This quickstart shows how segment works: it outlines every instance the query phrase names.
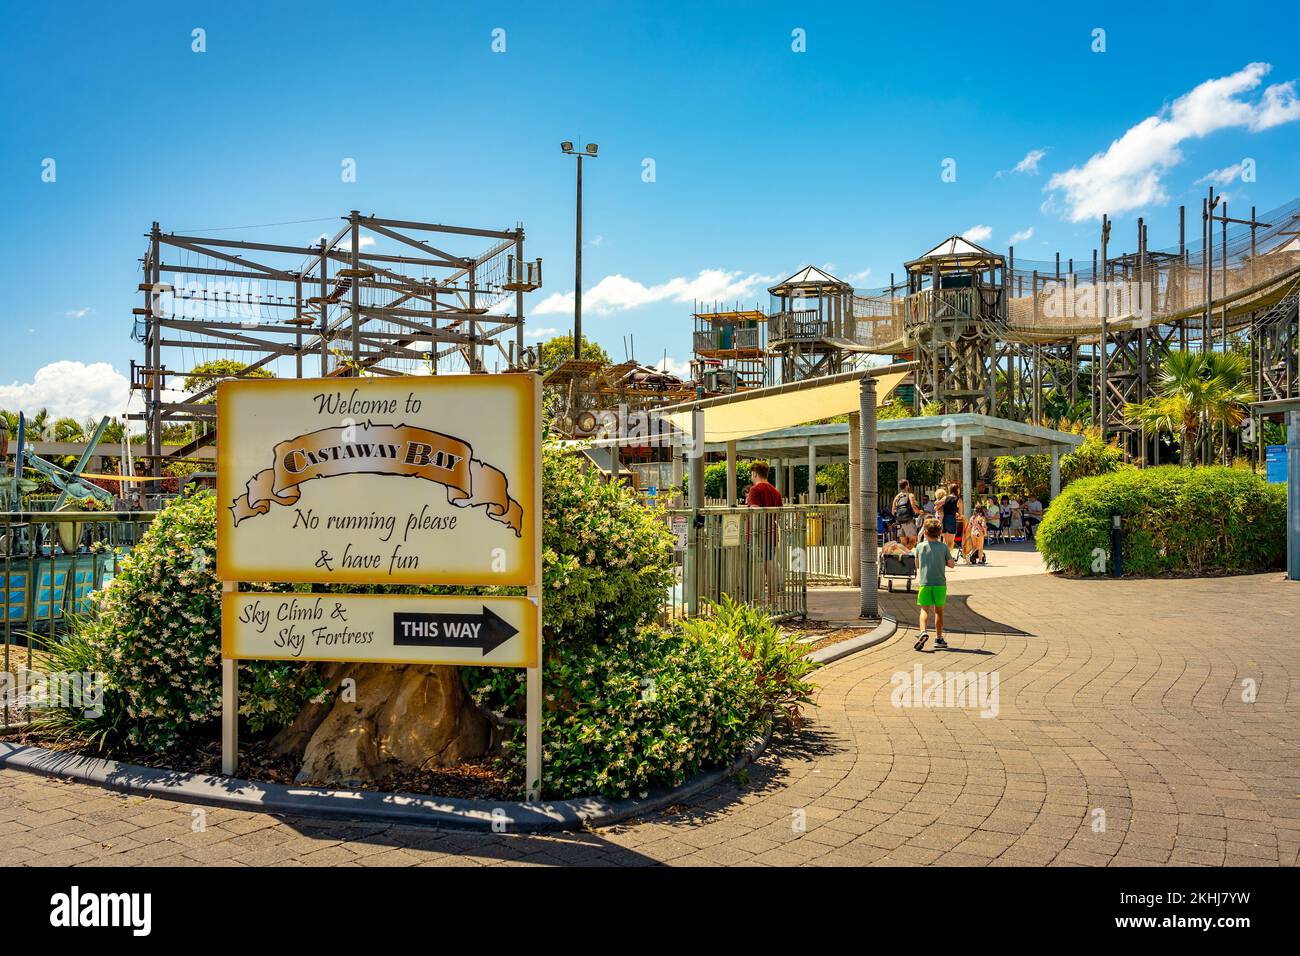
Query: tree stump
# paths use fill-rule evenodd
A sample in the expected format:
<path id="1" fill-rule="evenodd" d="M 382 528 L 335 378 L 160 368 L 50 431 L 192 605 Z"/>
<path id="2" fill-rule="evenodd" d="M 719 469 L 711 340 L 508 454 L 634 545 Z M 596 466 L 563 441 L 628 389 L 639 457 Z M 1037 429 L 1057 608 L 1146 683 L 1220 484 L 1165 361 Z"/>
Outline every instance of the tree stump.
<path id="1" fill-rule="evenodd" d="M 491 727 L 464 689 L 457 668 L 447 666 L 343 663 L 328 666 L 329 700 L 319 704 L 310 704 L 272 741 L 275 752 L 302 757 L 297 781 L 350 786 L 376 781 L 399 769 L 422 769 L 450 766 L 487 752 L 491 742 Z M 351 678 L 356 687 L 343 683 Z"/>

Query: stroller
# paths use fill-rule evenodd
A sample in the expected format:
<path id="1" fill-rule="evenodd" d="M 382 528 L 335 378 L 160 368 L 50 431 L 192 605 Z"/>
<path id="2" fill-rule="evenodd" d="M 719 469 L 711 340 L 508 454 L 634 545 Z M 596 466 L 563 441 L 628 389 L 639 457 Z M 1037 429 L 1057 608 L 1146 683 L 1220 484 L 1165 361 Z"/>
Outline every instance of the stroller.
<path id="1" fill-rule="evenodd" d="M 907 593 L 912 591 L 912 582 L 916 574 L 916 560 L 913 554 L 881 554 L 879 578 L 887 581 L 887 588 L 889 592 L 894 592 L 894 579 L 900 578 L 904 579 Z"/>

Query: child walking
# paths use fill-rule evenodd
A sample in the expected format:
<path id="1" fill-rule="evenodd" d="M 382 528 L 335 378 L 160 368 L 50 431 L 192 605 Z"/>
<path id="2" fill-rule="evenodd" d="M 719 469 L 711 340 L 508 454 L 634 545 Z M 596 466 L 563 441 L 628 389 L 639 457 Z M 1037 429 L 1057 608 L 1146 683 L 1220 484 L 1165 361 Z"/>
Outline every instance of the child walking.
<path id="1" fill-rule="evenodd" d="M 986 506 L 980 505 L 975 508 L 975 513 L 970 522 L 969 533 L 970 540 L 968 553 L 970 564 L 988 564 L 984 549 L 988 531 L 988 518 Z"/>
<path id="2" fill-rule="evenodd" d="M 916 559 L 920 634 L 913 647 L 917 650 L 922 650 L 929 638 L 928 629 L 928 610 L 933 607 L 935 614 L 936 650 L 949 647 L 944 637 L 944 607 L 946 603 L 946 568 L 955 568 L 956 563 L 948 546 L 942 539 L 943 525 L 936 518 L 925 521 L 923 538 L 912 551 Z"/>

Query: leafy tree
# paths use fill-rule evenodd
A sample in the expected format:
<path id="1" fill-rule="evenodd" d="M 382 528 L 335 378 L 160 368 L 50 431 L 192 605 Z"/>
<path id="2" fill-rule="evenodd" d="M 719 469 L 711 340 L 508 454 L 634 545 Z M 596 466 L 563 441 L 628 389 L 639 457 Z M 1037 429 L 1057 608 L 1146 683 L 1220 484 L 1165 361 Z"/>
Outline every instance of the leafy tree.
<path id="1" fill-rule="evenodd" d="M 571 358 L 573 354 L 573 335 L 560 335 L 541 344 L 539 355 L 539 365 L 544 376 Z M 553 418 L 561 413 L 566 403 L 565 388 L 553 386 L 546 386 L 543 392 L 543 413 L 546 418 Z M 582 338 L 582 358 L 607 364 L 611 362 L 610 357 L 599 344 L 590 340 L 584 334 Z"/>
<path id="2" fill-rule="evenodd" d="M 1062 488 L 1077 479 L 1110 473 L 1124 467 L 1123 452 L 1116 443 L 1103 441 L 1099 429 L 1067 422 L 1055 422 L 1055 428 L 1083 435 L 1085 440 L 1072 452 L 1063 456 L 1060 461 L 1061 482 Z M 1050 455 L 1042 454 L 1022 456 L 1000 456 L 995 459 L 995 483 L 997 487 L 1021 494 L 1033 494 L 1040 497 L 1046 497 L 1050 490 Z"/>
<path id="3" fill-rule="evenodd" d="M 210 385 L 216 380 L 222 377 L 262 378 L 275 378 L 274 373 L 266 368 L 258 368 L 244 373 L 247 363 L 232 359 L 213 359 L 195 365 L 184 381 L 182 388 L 187 393 L 192 394 Z M 210 403 L 215 400 L 211 395 L 200 401 L 204 403 Z"/>
<path id="4" fill-rule="evenodd" d="M 273 372 L 265 368 L 259 368 L 244 372 L 248 364 L 234 359 L 214 359 L 196 364 L 185 379 L 182 388 L 189 395 L 210 386 L 221 377 L 230 377 L 267 379 L 276 377 Z M 196 437 L 195 428 L 202 434 L 207 434 L 211 427 L 209 422 L 202 421 L 193 426 L 186 424 L 164 426 L 162 439 L 164 445 L 184 445 Z M 215 404 L 215 394 L 197 400 L 196 404 Z"/>
<path id="5" fill-rule="evenodd" d="M 551 371 L 573 356 L 573 336 L 569 334 L 557 336 L 542 343 L 539 355 L 539 363 L 543 374 Z M 611 363 L 611 358 L 600 344 L 591 340 L 584 334 L 582 338 L 582 359 L 596 361 L 606 364 Z"/>

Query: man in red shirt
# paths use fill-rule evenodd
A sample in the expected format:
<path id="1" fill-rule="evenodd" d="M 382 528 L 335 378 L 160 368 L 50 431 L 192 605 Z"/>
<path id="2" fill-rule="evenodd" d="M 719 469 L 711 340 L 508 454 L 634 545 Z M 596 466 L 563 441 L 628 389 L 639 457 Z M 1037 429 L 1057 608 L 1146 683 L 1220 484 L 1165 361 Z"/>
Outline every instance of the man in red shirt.
<path id="1" fill-rule="evenodd" d="M 768 593 L 768 606 L 774 608 L 780 590 L 779 583 L 780 579 L 777 561 L 779 539 L 781 527 L 779 517 L 770 516 L 764 519 L 757 518 L 750 523 L 752 543 L 761 556 L 762 570 L 761 575 Z M 769 481 L 770 469 L 766 462 L 753 462 L 750 466 L 751 485 L 746 496 L 746 505 L 750 508 L 778 508 L 783 506 L 783 496 Z"/>
<path id="2" fill-rule="evenodd" d="M 746 502 L 747 506 L 752 508 L 783 507 L 783 498 L 780 492 L 769 482 L 770 470 L 769 465 L 764 462 L 754 462 L 750 464 L 751 485 L 747 493 Z"/>

